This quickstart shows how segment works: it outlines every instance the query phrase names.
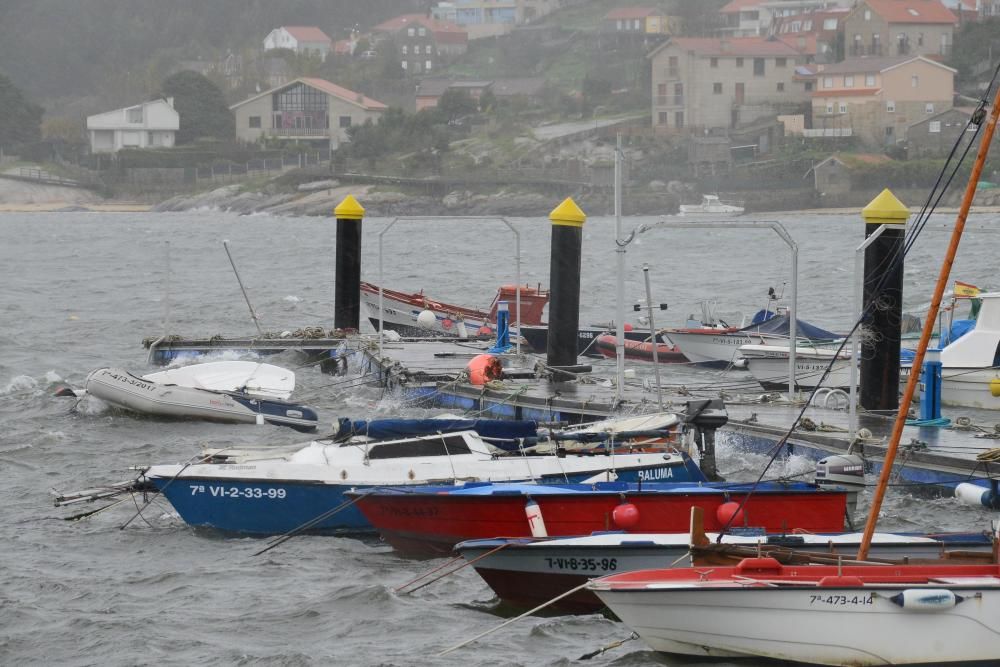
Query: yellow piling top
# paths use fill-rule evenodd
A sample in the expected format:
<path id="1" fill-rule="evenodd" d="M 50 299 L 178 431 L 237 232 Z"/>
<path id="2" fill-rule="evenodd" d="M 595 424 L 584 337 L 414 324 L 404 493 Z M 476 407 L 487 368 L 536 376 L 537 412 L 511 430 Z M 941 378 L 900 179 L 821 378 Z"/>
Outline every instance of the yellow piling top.
<path id="1" fill-rule="evenodd" d="M 862 209 L 861 214 L 867 224 L 905 224 L 910 215 L 910 211 L 887 187 L 866 206 Z"/>
<path id="2" fill-rule="evenodd" d="M 352 195 L 347 195 L 334 210 L 334 215 L 336 219 L 361 220 L 364 216 L 365 210 Z"/>
<path id="3" fill-rule="evenodd" d="M 587 217 L 571 197 L 567 197 L 563 202 L 550 213 L 550 219 L 553 225 L 557 225 L 577 227 L 582 227 Z"/>

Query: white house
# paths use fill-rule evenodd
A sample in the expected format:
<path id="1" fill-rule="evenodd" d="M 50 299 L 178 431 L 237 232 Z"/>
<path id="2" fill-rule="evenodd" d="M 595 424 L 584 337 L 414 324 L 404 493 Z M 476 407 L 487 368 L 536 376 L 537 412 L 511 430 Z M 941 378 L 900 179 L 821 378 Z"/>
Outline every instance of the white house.
<path id="1" fill-rule="evenodd" d="M 124 148 L 139 148 L 172 147 L 175 143 L 175 135 L 179 128 L 179 114 L 173 107 L 173 98 L 165 98 L 152 101 L 87 117 L 87 127 L 92 153 L 112 153 Z"/>
<path id="2" fill-rule="evenodd" d="M 332 40 L 319 27 L 305 26 L 283 26 L 273 30 L 265 37 L 263 45 L 265 51 L 280 48 L 289 49 L 302 54 L 310 54 L 318 56 L 324 61 L 333 48 Z"/>

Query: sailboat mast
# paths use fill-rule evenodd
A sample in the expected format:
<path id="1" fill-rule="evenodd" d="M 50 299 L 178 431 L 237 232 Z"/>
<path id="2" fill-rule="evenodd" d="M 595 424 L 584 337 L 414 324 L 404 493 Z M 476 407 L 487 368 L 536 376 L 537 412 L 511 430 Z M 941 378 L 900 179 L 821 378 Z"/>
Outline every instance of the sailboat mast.
<path id="1" fill-rule="evenodd" d="M 926 317 L 905 390 L 898 411 L 880 475 L 857 556 L 858 560 L 866 560 L 869 551 L 877 520 L 886 491 L 909 408 L 912 402 L 927 347 L 935 326 L 940 306 L 950 275 L 972 201 L 984 166 L 1000 113 L 1000 87 L 997 88 L 989 120 L 982 134 L 976 159 L 973 166 L 945 257 L 943 261 L 928 313 Z"/>

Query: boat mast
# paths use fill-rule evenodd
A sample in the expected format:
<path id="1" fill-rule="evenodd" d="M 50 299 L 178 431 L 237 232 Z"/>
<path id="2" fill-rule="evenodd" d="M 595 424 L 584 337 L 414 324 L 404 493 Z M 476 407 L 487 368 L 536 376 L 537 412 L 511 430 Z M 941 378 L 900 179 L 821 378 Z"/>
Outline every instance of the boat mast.
<path id="1" fill-rule="evenodd" d="M 615 233 L 617 262 L 616 279 L 616 318 L 617 322 L 616 333 L 616 383 L 615 404 L 616 408 L 623 398 L 624 386 L 624 319 L 625 315 L 624 300 L 625 296 L 624 283 L 626 243 L 623 239 L 621 212 L 621 173 L 622 151 L 622 136 L 619 132 L 616 137 L 616 143 L 614 167 L 614 199 Z M 655 348 L 655 334 L 653 342 Z"/>
<path id="2" fill-rule="evenodd" d="M 937 317 L 965 225 L 967 217 L 1000 115 L 1000 86 L 993 100 L 992 112 L 981 137 L 977 157 L 972 169 L 948 248 L 943 262 L 912 365 L 905 391 L 899 407 L 880 476 L 856 559 L 866 561 L 877 520 L 892 471 L 892 467 L 910 406 L 912 402 L 927 347 L 936 323 Z"/>

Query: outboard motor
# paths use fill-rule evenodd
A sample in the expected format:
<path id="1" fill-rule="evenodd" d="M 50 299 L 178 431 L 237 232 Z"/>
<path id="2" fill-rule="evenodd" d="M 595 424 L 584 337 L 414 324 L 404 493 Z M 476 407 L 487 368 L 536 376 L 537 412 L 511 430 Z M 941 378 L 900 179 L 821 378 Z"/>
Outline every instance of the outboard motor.
<path id="1" fill-rule="evenodd" d="M 684 421 L 696 444 L 699 452 L 699 464 L 705 476 L 714 481 L 725 481 L 718 475 L 715 456 L 715 440 L 716 430 L 728 422 L 728 414 L 723 399 L 702 399 L 688 401 L 683 415 Z"/>
<path id="2" fill-rule="evenodd" d="M 847 490 L 847 509 L 848 523 L 851 523 L 856 512 L 858 495 L 865 487 L 865 463 L 862 457 L 854 454 L 846 454 L 844 455 L 834 455 L 823 458 L 817 463 L 815 473 L 815 482 L 819 487 L 834 488 L 839 487 Z"/>

